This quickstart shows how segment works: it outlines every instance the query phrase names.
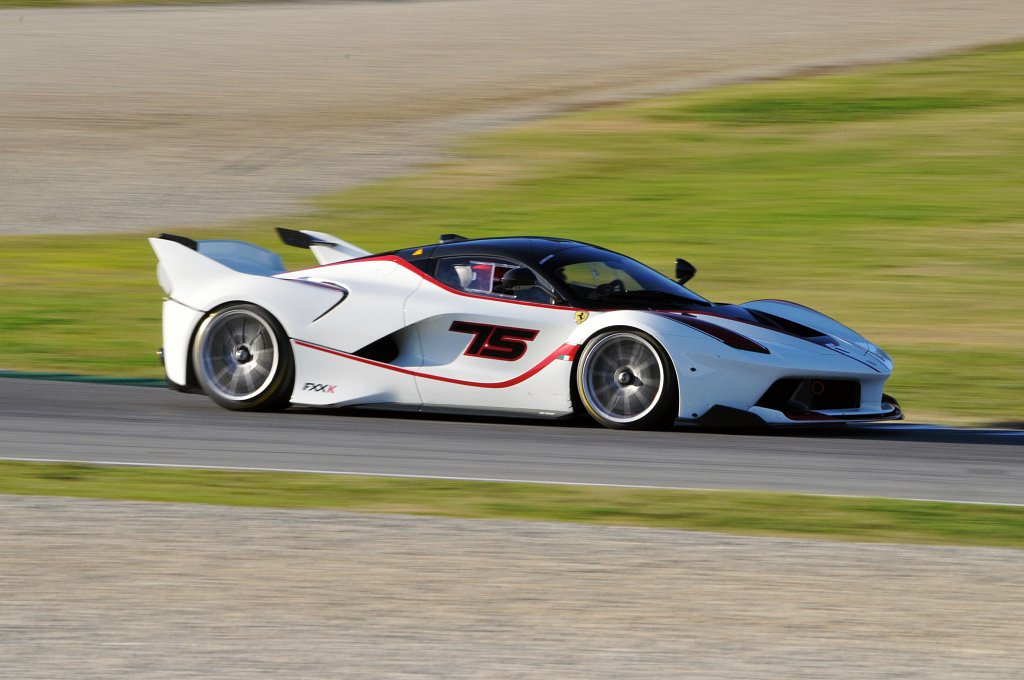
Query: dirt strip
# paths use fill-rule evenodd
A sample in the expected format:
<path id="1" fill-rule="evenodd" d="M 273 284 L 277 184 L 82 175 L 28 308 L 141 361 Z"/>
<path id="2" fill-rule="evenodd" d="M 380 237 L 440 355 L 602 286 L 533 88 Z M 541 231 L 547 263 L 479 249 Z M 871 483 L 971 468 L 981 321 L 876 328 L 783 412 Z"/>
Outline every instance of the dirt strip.
<path id="1" fill-rule="evenodd" d="M 1016 0 L 650 0 L 638 4 L 615 0 L 441 0 L 421 2 L 274 3 L 249 5 L 0 10 L 0 234 L 155 229 L 301 210 L 304 197 L 402 172 L 442 156 L 447 145 L 463 134 L 581 104 L 683 89 L 822 66 L 891 60 L 1024 37 L 1024 3 Z"/>
<path id="2" fill-rule="evenodd" d="M 469 678 L 875 678 L 1016 679 L 1024 676 L 1024 553 L 1012 550 L 854 544 L 740 537 L 661 530 L 298 511 L 0 496 L 0 678 L 348 678 L 464 677 Z"/>

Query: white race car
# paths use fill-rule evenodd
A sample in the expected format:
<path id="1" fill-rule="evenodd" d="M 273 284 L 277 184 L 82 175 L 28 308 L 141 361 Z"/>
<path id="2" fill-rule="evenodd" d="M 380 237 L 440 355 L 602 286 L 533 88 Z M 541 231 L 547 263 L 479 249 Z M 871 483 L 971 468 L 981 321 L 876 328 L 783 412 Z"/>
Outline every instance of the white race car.
<path id="1" fill-rule="evenodd" d="M 739 305 L 711 303 L 683 286 L 696 272 L 685 260 L 676 260 L 676 282 L 623 255 L 578 241 L 541 237 L 468 239 L 455 235 L 443 235 L 439 243 L 374 254 L 325 233 L 278 229 L 286 244 L 311 249 L 321 266 L 287 272 L 275 253 L 240 241 L 196 241 L 167 234 L 149 240 L 159 260 L 158 277 L 164 292 L 162 357 L 169 383 L 182 389 L 201 388 L 219 405 L 236 410 L 275 410 L 291 406 L 350 407 L 562 418 L 583 412 L 611 428 L 645 428 L 669 423 L 714 426 L 826 424 L 903 418 L 897 402 L 882 391 L 893 365 L 888 354 L 843 325 L 800 304 L 764 299 Z"/>

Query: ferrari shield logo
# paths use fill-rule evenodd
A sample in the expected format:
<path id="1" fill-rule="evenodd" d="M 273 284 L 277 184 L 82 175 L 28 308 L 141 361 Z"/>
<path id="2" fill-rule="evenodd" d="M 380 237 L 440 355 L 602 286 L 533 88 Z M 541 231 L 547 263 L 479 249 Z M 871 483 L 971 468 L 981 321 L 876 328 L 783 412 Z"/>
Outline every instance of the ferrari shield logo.
<path id="1" fill-rule="evenodd" d="M 581 324 L 586 321 L 589 315 L 588 311 L 580 310 L 575 313 L 575 320 L 577 324 Z"/>

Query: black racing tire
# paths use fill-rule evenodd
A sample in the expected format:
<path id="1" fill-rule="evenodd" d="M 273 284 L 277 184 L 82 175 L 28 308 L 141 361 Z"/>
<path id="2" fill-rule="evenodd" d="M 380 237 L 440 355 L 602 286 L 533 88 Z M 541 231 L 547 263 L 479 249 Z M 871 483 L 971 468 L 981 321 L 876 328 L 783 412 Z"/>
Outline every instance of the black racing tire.
<path id="1" fill-rule="evenodd" d="M 632 329 L 616 329 L 597 334 L 587 342 L 576 364 L 575 381 L 575 393 L 580 403 L 593 419 L 603 426 L 615 429 L 648 429 L 669 425 L 674 421 L 678 406 L 675 373 L 669 356 L 657 341 L 647 333 Z"/>
<path id="2" fill-rule="evenodd" d="M 203 320 L 196 335 L 192 350 L 192 364 L 198 384 L 211 399 L 222 407 L 232 410 L 269 411 L 281 410 L 289 406 L 295 376 L 294 361 L 288 337 L 278 321 L 264 309 L 252 304 L 231 304 L 214 311 Z"/>

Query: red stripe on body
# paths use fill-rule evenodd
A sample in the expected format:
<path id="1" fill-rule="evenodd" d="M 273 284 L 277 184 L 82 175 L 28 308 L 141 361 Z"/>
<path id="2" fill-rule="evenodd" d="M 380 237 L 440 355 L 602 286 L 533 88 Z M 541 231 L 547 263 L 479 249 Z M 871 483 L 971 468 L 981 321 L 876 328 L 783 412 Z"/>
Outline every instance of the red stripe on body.
<path id="1" fill-rule="evenodd" d="M 570 361 L 575 358 L 579 346 L 565 343 L 523 374 L 502 382 L 490 383 L 463 380 L 425 373 L 391 365 L 301 340 L 293 339 L 294 343 L 300 346 L 369 365 L 416 377 L 466 386 L 493 389 L 510 387 L 521 383 L 537 374 L 561 356 L 566 355 Z"/>

